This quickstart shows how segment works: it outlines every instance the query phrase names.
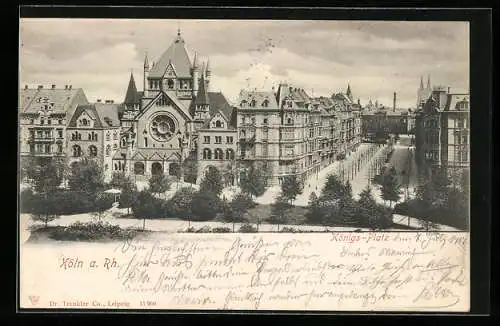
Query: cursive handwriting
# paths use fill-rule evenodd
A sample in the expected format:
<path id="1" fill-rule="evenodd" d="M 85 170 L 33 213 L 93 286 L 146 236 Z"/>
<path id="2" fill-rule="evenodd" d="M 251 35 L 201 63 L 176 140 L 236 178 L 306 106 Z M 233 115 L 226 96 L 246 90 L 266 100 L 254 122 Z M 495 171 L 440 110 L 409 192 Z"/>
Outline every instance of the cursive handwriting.
<path id="1" fill-rule="evenodd" d="M 426 233 L 385 235 L 355 233 L 357 234 L 335 234 L 328 239 L 303 235 L 233 235 L 200 238 L 171 235 L 167 238 L 153 241 L 127 240 L 114 249 L 121 261 L 116 276 L 126 293 L 159 294 L 168 299 L 169 305 L 176 307 L 223 309 L 279 309 L 284 306 L 300 309 L 370 309 L 398 307 L 424 307 L 429 309 L 460 306 L 468 292 L 468 268 L 465 264 L 466 245 L 468 240 L 463 235 Z"/>

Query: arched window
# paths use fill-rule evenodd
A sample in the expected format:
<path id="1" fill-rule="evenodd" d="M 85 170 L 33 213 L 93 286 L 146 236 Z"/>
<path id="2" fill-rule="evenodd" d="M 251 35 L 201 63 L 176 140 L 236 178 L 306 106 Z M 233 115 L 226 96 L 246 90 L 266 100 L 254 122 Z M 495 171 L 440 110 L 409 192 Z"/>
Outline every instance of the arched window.
<path id="1" fill-rule="evenodd" d="M 174 87 L 174 81 L 172 79 L 168 79 L 167 84 L 169 89 L 173 89 Z"/>
<path id="2" fill-rule="evenodd" d="M 203 159 L 209 159 L 207 160 L 211 159 L 212 154 L 210 149 L 206 148 L 203 151 Z"/>
<path id="3" fill-rule="evenodd" d="M 109 167 L 108 168 L 108 164 L 105 164 L 104 166 L 104 170 L 107 171 Z"/>
<path id="4" fill-rule="evenodd" d="M 88 120 L 84 118 L 81 120 L 81 122 L 83 126 L 87 126 L 88 124 Z"/>
<path id="5" fill-rule="evenodd" d="M 113 139 L 116 140 L 117 140 L 117 134 L 115 131 L 113 134 Z"/>
<path id="6" fill-rule="evenodd" d="M 111 146 L 108 144 L 106 147 L 106 156 L 109 156 L 111 152 Z"/>
<path id="7" fill-rule="evenodd" d="M 73 149 L 73 157 L 80 157 L 81 155 L 81 147 L 78 145 L 74 145 L 72 149 Z"/>
<path id="8" fill-rule="evenodd" d="M 240 138 L 245 138 L 246 136 L 246 131 L 245 130 L 241 130 L 240 134 Z"/>
<path id="9" fill-rule="evenodd" d="M 126 147 L 126 139 L 124 136 L 121 140 L 121 147 Z"/>
<path id="10" fill-rule="evenodd" d="M 151 166 L 151 173 L 154 175 L 159 175 L 163 174 L 163 168 L 162 164 L 158 162 L 154 162 Z"/>
<path id="11" fill-rule="evenodd" d="M 262 104 L 263 107 L 268 107 L 269 101 L 268 99 L 265 99 Z"/>
<path id="12" fill-rule="evenodd" d="M 215 124 L 216 127 L 218 128 L 222 127 L 222 122 L 219 120 L 217 120 Z"/>
<path id="13" fill-rule="evenodd" d="M 224 154 L 222 150 L 223 149 L 218 148 L 216 150 L 215 148 L 214 155 L 214 159 L 219 160 L 223 160 L 224 158 Z"/>
<path id="14" fill-rule="evenodd" d="M 114 142 L 113 149 L 117 149 L 117 144 L 115 143 Z"/>
<path id="15" fill-rule="evenodd" d="M 106 141 L 110 141 L 110 135 L 109 130 L 106 135 Z"/>
<path id="16" fill-rule="evenodd" d="M 136 162 L 134 165 L 134 174 L 139 175 L 144 175 L 144 163 L 140 162 Z"/>
<path id="17" fill-rule="evenodd" d="M 234 160 L 234 155 L 235 157 L 234 151 L 231 149 L 227 149 L 226 152 L 226 159 L 229 160 Z"/>
<path id="18" fill-rule="evenodd" d="M 255 107 L 256 103 L 255 99 L 252 99 L 250 103 L 251 108 L 252 107 Z"/>
<path id="19" fill-rule="evenodd" d="M 93 145 L 89 146 L 89 155 L 90 157 L 94 157 L 97 156 L 97 147 Z"/>

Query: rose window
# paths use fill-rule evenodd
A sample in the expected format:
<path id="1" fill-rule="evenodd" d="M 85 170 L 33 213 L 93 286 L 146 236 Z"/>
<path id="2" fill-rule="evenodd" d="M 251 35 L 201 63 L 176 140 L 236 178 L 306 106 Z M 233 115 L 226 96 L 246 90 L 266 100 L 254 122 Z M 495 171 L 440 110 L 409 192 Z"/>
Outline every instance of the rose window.
<path id="1" fill-rule="evenodd" d="M 155 117 L 151 123 L 151 132 L 154 138 L 160 141 L 165 141 L 170 140 L 173 136 L 175 132 L 175 124 L 174 120 L 170 117 L 166 115 L 160 115 Z"/>

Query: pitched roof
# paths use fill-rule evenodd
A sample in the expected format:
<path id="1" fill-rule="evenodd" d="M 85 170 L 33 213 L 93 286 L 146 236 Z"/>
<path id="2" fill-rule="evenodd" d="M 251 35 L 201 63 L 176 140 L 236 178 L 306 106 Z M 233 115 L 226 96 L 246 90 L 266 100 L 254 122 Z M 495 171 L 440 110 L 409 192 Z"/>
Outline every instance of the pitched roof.
<path id="1" fill-rule="evenodd" d="M 448 94 L 447 99 L 446 105 L 445 106 L 444 111 L 469 111 L 469 107 L 467 104 L 466 109 L 463 108 L 461 109 L 456 106 L 460 103 L 470 103 L 470 98 L 469 94 Z"/>
<path id="2" fill-rule="evenodd" d="M 68 127 L 77 127 L 76 121 L 84 111 L 91 111 L 96 118 L 94 125 L 94 128 L 120 127 L 120 121 L 118 116 L 120 108 L 120 104 L 108 103 L 94 103 L 96 104 L 79 105 L 76 109 L 70 120 Z"/>
<path id="3" fill-rule="evenodd" d="M 206 84 L 206 82 L 203 77 L 202 80 L 199 86 L 198 92 L 195 101 L 195 105 L 205 105 L 210 104 Z"/>
<path id="4" fill-rule="evenodd" d="M 250 109 L 255 108 L 264 108 L 273 110 L 278 109 L 278 104 L 275 96 L 273 92 L 265 91 L 252 91 L 242 90 L 239 95 L 238 103 L 241 107 Z M 255 100 L 255 106 L 250 106 L 243 103 L 249 104 L 253 100 Z M 268 101 L 266 106 L 264 105 L 266 100 Z"/>
<path id="5" fill-rule="evenodd" d="M 149 77 L 156 78 L 162 78 L 169 63 L 172 63 L 178 77 L 191 77 L 191 69 L 192 67 L 190 59 L 186 50 L 185 45 L 184 39 L 180 35 L 179 33 L 174 41 L 165 52 L 161 55 L 159 59 L 154 65 L 149 72 Z"/>
<path id="6" fill-rule="evenodd" d="M 125 97 L 124 104 L 128 105 L 131 104 L 135 104 L 139 103 L 138 93 L 135 82 L 133 74 L 131 73 L 129 82 Z"/>
<path id="7" fill-rule="evenodd" d="M 57 114 L 63 114 L 65 113 L 72 114 L 77 104 L 85 104 L 89 102 L 81 88 L 62 89 L 42 88 L 40 89 L 22 89 L 20 92 L 20 97 L 19 108 L 21 113 L 37 113 L 47 105 L 51 112 Z"/>
<path id="8" fill-rule="evenodd" d="M 221 92 L 208 92 L 208 96 L 210 101 L 210 116 L 213 117 L 216 113 L 220 111 L 229 121 L 229 125 L 232 127 L 236 127 L 235 120 L 232 115 L 236 113 L 234 109 L 229 103 L 225 97 Z"/>

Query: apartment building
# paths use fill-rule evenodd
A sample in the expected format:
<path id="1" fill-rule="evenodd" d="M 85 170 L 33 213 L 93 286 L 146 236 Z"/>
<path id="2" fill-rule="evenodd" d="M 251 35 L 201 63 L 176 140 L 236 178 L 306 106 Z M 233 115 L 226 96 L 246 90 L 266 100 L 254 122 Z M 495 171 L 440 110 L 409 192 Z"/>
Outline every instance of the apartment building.
<path id="1" fill-rule="evenodd" d="M 442 86 L 438 86 L 433 88 L 431 96 L 426 102 L 421 109 L 416 112 L 415 121 L 415 141 L 417 157 L 417 161 L 420 165 L 419 170 L 427 172 L 427 176 L 431 176 L 434 168 L 446 168 L 451 176 L 463 169 L 469 169 L 470 165 L 470 126 L 469 121 L 470 110 L 469 106 L 470 100 L 468 93 L 450 93 L 450 89 Z"/>
<path id="2" fill-rule="evenodd" d="M 105 182 L 111 179 L 113 170 L 112 165 L 112 158 L 119 149 L 120 135 L 120 121 L 118 115 L 121 105 L 109 102 L 103 103 L 98 103 L 79 105 L 74 112 L 66 129 L 68 142 L 68 149 L 67 156 L 69 165 L 86 158 L 96 161 L 102 169 Z"/>
<path id="3" fill-rule="evenodd" d="M 81 88 L 74 88 L 70 85 L 67 85 L 63 88 L 57 88 L 54 84 L 49 88 L 45 88 L 41 85 L 34 89 L 30 88 L 26 85 L 20 92 L 19 111 L 19 152 L 22 167 L 26 159 L 33 159 L 39 164 L 43 164 L 50 161 L 55 158 L 63 159 L 66 155 L 67 149 L 67 141 L 66 130 L 69 120 L 78 106 L 88 104 L 85 94 Z"/>

